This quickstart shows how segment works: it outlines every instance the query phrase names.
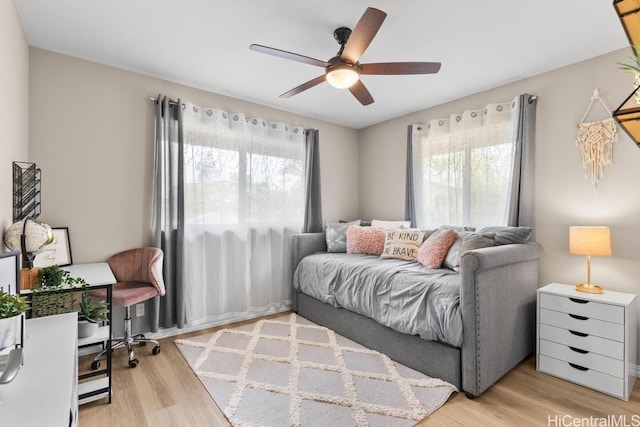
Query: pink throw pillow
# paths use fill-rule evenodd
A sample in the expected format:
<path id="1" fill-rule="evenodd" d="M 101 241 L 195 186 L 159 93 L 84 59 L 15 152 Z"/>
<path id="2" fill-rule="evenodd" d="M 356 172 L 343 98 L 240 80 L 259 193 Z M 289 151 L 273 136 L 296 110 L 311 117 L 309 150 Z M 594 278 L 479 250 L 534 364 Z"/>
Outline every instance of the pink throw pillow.
<path id="1" fill-rule="evenodd" d="M 385 229 L 376 227 L 365 227 L 353 225 L 347 228 L 347 253 L 354 254 L 362 254 L 381 255 L 384 249 L 385 235 Z"/>
<path id="2" fill-rule="evenodd" d="M 449 229 L 439 229 L 426 240 L 424 242 L 420 248 L 417 255 L 417 261 L 428 268 L 437 269 L 441 267 L 442 263 L 446 256 L 449 249 L 458 238 L 458 234 L 455 230 Z"/>

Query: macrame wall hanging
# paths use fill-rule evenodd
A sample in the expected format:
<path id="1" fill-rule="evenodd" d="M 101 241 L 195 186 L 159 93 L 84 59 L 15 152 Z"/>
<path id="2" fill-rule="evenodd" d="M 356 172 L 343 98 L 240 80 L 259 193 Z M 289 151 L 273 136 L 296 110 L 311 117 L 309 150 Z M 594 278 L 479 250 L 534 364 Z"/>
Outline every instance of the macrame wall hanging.
<path id="1" fill-rule="evenodd" d="M 585 179 L 589 179 L 594 187 L 594 191 L 597 191 L 598 184 L 602 176 L 604 167 L 613 163 L 613 145 L 617 138 L 617 126 L 609 109 L 601 98 L 598 89 L 595 89 L 593 95 L 580 123 L 578 125 L 576 144 L 581 153 Z M 595 100 L 599 101 L 607 112 L 610 118 L 593 122 L 584 122 Z"/>

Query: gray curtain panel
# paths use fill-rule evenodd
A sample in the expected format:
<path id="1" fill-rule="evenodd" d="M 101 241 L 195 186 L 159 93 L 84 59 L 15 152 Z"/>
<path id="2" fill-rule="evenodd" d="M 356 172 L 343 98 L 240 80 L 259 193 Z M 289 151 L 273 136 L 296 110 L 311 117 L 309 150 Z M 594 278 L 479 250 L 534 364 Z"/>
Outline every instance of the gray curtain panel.
<path id="1" fill-rule="evenodd" d="M 407 146 L 406 169 L 406 179 L 405 202 L 405 219 L 411 222 L 410 227 L 415 228 L 416 226 L 416 217 L 414 193 L 413 168 L 413 142 L 412 138 L 413 130 L 413 126 L 409 125 L 407 129 Z"/>
<path id="2" fill-rule="evenodd" d="M 518 97 L 516 106 L 517 122 L 515 128 L 515 135 L 516 145 L 514 159 L 513 176 L 510 190 L 508 212 L 508 226 L 523 226 L 534 227 L 534 170 L 535 148 L 535 131 L 537 96 L 524 93 Z"/>
<path id="3" fill-rule="evenodd" d="M 184 278 L 184 197 L 183 146 L 182 107 L 179 99 L 175 101 L 159 95 L 156 100 L 155 121 L 154 180 L 153 219 L 154 246 L 161 248 L 164 252 L 164 278 L 166 289 L 166 295 L 153 301 L 151 319 L 152 331 L 156 331 L 159 326 L 183 328 L 186 322 Z"/>
<path id="4" fill-rule="evenodd" d="M 321 196 L 319 141 L 319 131 L 314 129 L 309 129 L 305 131 L 306 137 L 306 151 L 305 206 L 305 215 L 304 219 L 303 232 L 307 233 L 323 231 L 322 215 Z"/>

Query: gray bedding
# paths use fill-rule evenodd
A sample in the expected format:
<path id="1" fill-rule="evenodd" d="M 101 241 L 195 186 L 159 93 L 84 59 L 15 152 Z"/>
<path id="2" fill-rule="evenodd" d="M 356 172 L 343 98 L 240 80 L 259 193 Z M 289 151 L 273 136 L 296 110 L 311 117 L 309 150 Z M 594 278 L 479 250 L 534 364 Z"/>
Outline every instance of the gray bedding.
<path id="1" fill-rule="evenodd" d="M 335 307 L 341 307 L 373 319 L 379 323 L 406 334 L 417 335 L 426 340 L 440 341 L 459 348 L 462 344 L 462 321 L 459 308 L 460 290 L 460 274 L 446 269 L 429 269 L 416 262 L 393 259 L 380 259 L 376 256 L 338 253 L 319 253 L 307 256 L 301 260 L 294 274 L 294 286 L 296 290 Z"/>

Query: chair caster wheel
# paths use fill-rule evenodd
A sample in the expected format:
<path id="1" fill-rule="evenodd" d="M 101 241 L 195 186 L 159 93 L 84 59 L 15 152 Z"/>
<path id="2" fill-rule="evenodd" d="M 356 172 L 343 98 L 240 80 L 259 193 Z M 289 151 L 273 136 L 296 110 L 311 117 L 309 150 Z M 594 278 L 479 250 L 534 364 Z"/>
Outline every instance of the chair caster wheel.
<path id="1" fill-rule="evenodd" d="M 139 347 L 144 347 L 148 344 L 147 343 L 146 341 L 141 341 L 137 344 L 139 344 Z"/>
<path id="2" fill-rule="evenodd" d="M 100 361 L 98 360 L 94 360 L 91 364 L 91 369 L 93 370 L 97 370 L 100 366 Z"/>
<path id="3" fill-rule="evenodd" d="M 138 359 L 134 359 L 129 361 L 129 366 L 130 368 L 134 368 L 137 367 L 138 363 L 139 363 Z"/>
<path id="4" fill-rule="evenodd" d="M 158 355 L 160 353 L 161 349 L 159 345 L 155 346 L 152 350 L 152 354 L 154 355 Z"/>

